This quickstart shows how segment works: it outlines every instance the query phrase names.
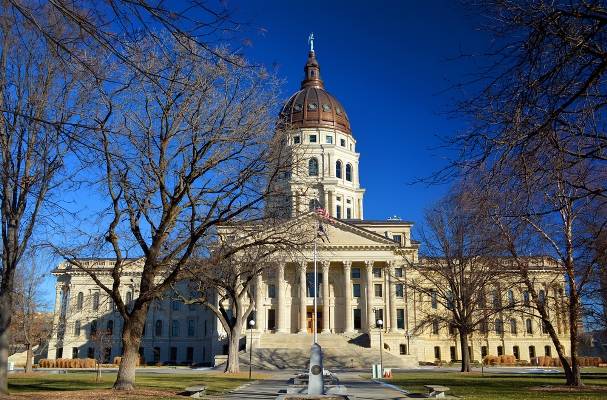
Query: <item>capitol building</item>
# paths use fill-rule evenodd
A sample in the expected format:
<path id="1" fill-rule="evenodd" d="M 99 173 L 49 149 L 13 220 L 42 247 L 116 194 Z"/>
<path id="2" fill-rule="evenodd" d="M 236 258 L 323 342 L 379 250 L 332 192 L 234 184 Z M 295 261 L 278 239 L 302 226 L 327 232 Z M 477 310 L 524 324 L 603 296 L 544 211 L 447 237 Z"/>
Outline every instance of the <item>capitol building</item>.
<path id="1" fill-rule="evenodd" d="M 257 276 L 254 284 L 255 324 L 251 332 L 254 360 L 259 367 L 280 368 L 303 366 L 312 340 L 313 323 L 315 319 L 327 366 L 363 367 L 377 361 L 381 341 L 385 366 L 391 367 L 412 367 L 427 362 L 460 360 L 458 333 L 448 326 L 418 327 L 425 314 L 443 306 L 429 296 L 413 290 L 407 283 L 420 278 L 410 266 L 424 262 L 418 254 L 420 245 L 412 236 L 413 223 L 398 219 L 364 220 L 364 171 L 359 170 L 359 158 L 364 149 L 358 148 L 355 133 L 343 104 L 326 90 L 316 53 L 312 50 L 308 56 L 300 89 L 291 96 L 281 110 L 280 120 L 288 130 L 287 145 L 305 149 L 304 173 L 285 176 L 283 183 L 290 194 L 274 205 L 291 217 L 302 215 L 320 219 L 313 210 L 319 205 L 331 216 L 324 223 L 327 240 L 319 243 L 317 255 L 318 307 L 314 316 L 313 296 L 314 267 L 311 252 L 300 260 L 289 259 Z M 120 317 L 110 300 L 85 273 L 62 262 L 53 272 L 56 278 L 55 331 L 49 345 L 49 358 L 91 357 L 97 350 L 91 339 L 94 332 L 106 328 L 112 339 L 102 350 L 108 360 L 121 354 Z M 225 335 L 215 316 L 203 306 L 183 304 L 168 297 L 154 302 L 150 308 L 140 351 L 146 363 L 207 364 L 213 365 L 221 362 L 226 350 Z M 531 312 L 511 310 L 500 313 L 484 332 L 474 332 L 469 341 L 472 360 L 480 360 L 486 355 L 513 355 L 521 361 L 544 355 L 557 356 L 549 334 L 543 332 L 540 318 Z M 557 310 L 564 306 L 564 279 L 544 260 L 540 258 L 534 271 L 539 291 L 543 291 Z M 137 296 L 139 279 L 137 262 L 124 270 L 122 293 L 127 302 Z M 505 302 L 510 296 L 521 300 L 525 294 L 523 288 L 496 281 L 495 286 L 486 290 L 500 293 Z M 568 346 L 568 322 L 564 313 L 553 312 L 551 316 L 564 345 Z M 95 259 L 86 261 L 90 267 L 99 268 L 100 280 L 105 269 L 109 283 L 112 260 Z M 250 345 L 248 328 L 243 334 L 243 362 Z"/>

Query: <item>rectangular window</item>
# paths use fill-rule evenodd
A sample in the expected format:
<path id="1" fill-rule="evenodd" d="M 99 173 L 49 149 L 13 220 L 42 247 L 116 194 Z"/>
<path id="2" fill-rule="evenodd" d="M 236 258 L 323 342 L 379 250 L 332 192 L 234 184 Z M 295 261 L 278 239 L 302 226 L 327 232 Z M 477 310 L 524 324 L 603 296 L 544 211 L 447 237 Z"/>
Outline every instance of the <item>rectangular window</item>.
<path id="1" fill-rule="evenodd" d="M 175 311 L 179 311 L 180 309 L 180 303 L 177 301 L 173 300 L 172 303 L 172 310 Z"/>
<path id="2" fill-rule="evenodd" d="M 90 336 L 91 338 L 96 335 L 97 331 L 97 322 L 96 320 L 92 320 L 90 324 Z"/>
<path id="3" fill-rule="evenodd" d="M 359 308 L 353 310 L 353 315 L 354 329 L 361 329 L 362 325 L 361 313 L 361 309 L 357 309 Z"/>
<path id="4" fill-rule="evenodd" d="M 95 352 L 94 347 L 88 347 L 87 352 L 87 358 L 95 358 Z"/>
<path id="5" fill-rule="evenodd" d="M 342 138 L 341 140 L 340 138 L 340 144 L 342 147 L 346 147 L 346 140 Z"/>
<path id="6" fill-rule="evenodd" d="M 374 284 L 374 291 L 375 297 L 379 297 L 379 298 L 383 297 L 383 290 L 382 284 Z"/>
<path id="7" fill-rule="evenodd" d="M 351 219 L 352 217 L 351 208 L 347 208 L 346 211 L 346 217 L 347 219 Z"/>
<path id="8" fill-rule="evenodd" d="M 441 353 L 440 348 L 439 346 L 435 346 L 434 349 L 434 355 L 436 360 L 441 360 Z"/>
<path id="9" fill-rule="evenodd" d="M 156 365 L 157 364 L 160 362 L 160 348 L 158 347 L 154 347 L 153 350 L 153 361 Z"/>
<path id="10" fill-rule="evenodd" d="M 172 323 L 171 331 L 171 335 L 174 337 L 178 337 L 179 335 L 179 321 L 175 320 L 173 320 Z"/>
<path id="11" fill-rule="evenodd" d="M 268 310 L 268 314 L 267 329 L 270 330 L 275 330 L 276 328 L 276 314 L 274 309 L 270 309 Z"/>
<path id="12" fill-rule="evenodd" d="M 276 289 L 274 284 L 270 284 L 266 287 L 268 287 L 268 297 L 271 298 L 275 298 L 276 296 Z"/>
<path id="13" fill-rule="evenodd" d="M 455 346 L 450 346 L 450 355 L 451 361 L 455 361 L 457 359 L 456 348 Z"/>
<path id="14" fill-rule="evenodd" d="M 395 277 L 399 277 L 397 278 L 403 277 L 403 268 L 401 267 L 397 267 L 399 268 L 395 268 Z"/>
<path id="15" fill-rule="evenodd" d="M 361 275 L 361 271 L 360 268 L 352 268 L 351 273 L 351 278 L 356 279 L 360 279 Z"/>
<path id="16" fill-rule="evenodd" d="M 342 210 L 341 205 L 336 205 L 336 217 L 337 219 L 341 219 L 342 217 Z"/>
<path id="17" fill-rule="evenodd" d="M 191 337 L 195 336 L 195 320 L 193 319 L 188 319 L 188 329 L 187 327 L 188 336 Z"/>
<path id="18" fill-rule="evenodd" d="M 397 309 L 397 329 L 405 329 L 405 316 L 404 309 Z"/>
<path id="19" fill-rule="evenodd" d="M 307 297 L 314 297 L 314 273 L 309 271 L 306 275 L 306 285 Z M 316 281 L 317 285 L 316 290 L 317 295 L 320 297 L 321 293 L 322 273 L 318 273 Z"/>
<path id="20" fill-rule="evenodd" d="M 516 360 L 520 360 L 520 351 L 518 346 L 513 346 L 513 354 Z"/>
<path id="21" fill-rule="evenodd" d="M 327 135 L 326 138 L 326 143 L 329 144 L 333 144 L 333 136 Z"/>
<path id="22" fill-rule="evenodd" d="M 404 296 L 404 288 L 403 284 L 396 284 L 395 287 L 395 293 L 396 297 L 401 298 L 405 297 Z"/>
<path id="23" fill-rule="evenodd" d="M 402 245 L 402 235 L 398 234 L 394 234 L 396 235 L 393 235 L 393 241 L 397 242 L 398 243 L 400 244 L 398 245 Z"/>
<path id="24" fill-rule="evenodd" d="M 176 364 L 177 356 L 177 347 L 170 347 L 170 362 L 174 364 L 175 362 Z"/>
<path id="25" fill-rule="evenodd" d="M 312 143 L 316 143 L 317 141 L 317 135 L 313 134 L 309 135 L 309 142 Z"/>
<path id="26" fill-rule="evenodd" d="M 487 350 L 487 346 L 482 346 L 481 349 L 481 358 L 483 358 L 487 356 L 488 354 Z"/>
<path id="27" fill-rule="evenodd" d="M 434 320 L 432 323 L 432 333 L 436 335 L 440 334 L 439 333 L 439 324 L 437 320 Z"/>
<path id="28" fill-rule="evenodd" d="M 189 365 L 190 364 L 193 362 L 193 358 L 194 348 L 192 347 L 187 347 L 186 354 L 186 361 Z"/>
<path id="29" fill-rule="evenodd" d="M 503 348 L 502 346 L 498 346 L 497 349 L 497 354 L 498 356 L 502 356 L 503 354 Z"/>
<path id="30" fill-rule="evenodd" d="M 381 320 L 383 324 L 381 325 L 385 326 L 384 314 L 384 310 L 382 309 L 376 309 L 374 310 L 375 322 L 375 327 L 378 328 L 380 327 L 378 323 L 378 321 L 380 321 Z"/>
<path id="31" fill-rule="evenodd" d="M 531 359 L 536 357 L 535 348 L 534 346 L 529 346 L 529 358 Z"/>
<path id="32" fill-rule="evenodd" d="M 293 141 L 294 144 L 299 144 L 301 140 L 300 137 L 301 136 L 294 136 Z"/>
<path id="33" fill-rule="evenodd" d="M 72 350 L 72 359 L 78 359 L 78 347 L 73 347 Z"/>
<path id="34" fill-rule="evenodd" d="M 407 353 L 407 346 L 404 344 L 400 344 L 399 347 L 399 353 L 402 355 L 406 355 Z"/>
<path id="35" fill-rule="evenodd" d="M 353 297 L 357 297 L 357 298 L 361 297 L 361 285 L 356 283 L 354 284 L 353 285 Z"/>
<path id="36" fill-rule="evenodd" d="M 433 309 L 437 309 L 438 305 L 438 302 L 437 293 L 434 289 L 431 293 L 431 306 Z"/>
<path id="37" fill-rule="evenodd" d="M 381 278 L 382 276 L 382 269 L 380 268 L 373 268 L 373 277 L 376 278 Z"/>

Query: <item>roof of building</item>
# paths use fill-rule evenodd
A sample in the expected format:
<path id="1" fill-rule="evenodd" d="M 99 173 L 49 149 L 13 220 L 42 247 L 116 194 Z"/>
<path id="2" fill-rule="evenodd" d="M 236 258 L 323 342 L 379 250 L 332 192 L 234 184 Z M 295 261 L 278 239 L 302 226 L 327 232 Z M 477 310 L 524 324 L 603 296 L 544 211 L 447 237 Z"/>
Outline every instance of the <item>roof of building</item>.
<path id="1" fill-rule="evenodd" d="M 282 126 L 290 129 L 307 128 L 326 128 L 338 130 L 344 133 L 352 135 L 349 121 L 346 112 L 341 104 L 337 99 L 324 89 L 324 84 L 320 76 L 320 68 L 314 51 L 310 51 L 304 69 L 305 73 L 305 77 L 301 84 L 301 89 L 292 95 L 283 107 L 280 113 L 280 122 Z"/>

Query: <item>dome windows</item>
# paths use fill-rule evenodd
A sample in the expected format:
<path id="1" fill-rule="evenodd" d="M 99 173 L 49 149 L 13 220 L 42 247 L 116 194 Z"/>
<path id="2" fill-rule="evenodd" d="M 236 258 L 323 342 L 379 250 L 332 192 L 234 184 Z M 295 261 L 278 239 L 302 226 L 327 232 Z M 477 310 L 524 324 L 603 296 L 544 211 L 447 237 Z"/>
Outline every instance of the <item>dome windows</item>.
<path id="1" fill-rule="evenodd" d="M 294 106 L 294 110 L 297 112 L 301 112 L 303 109 L 303 105 L 301 104 L 295 104 Z"/>
<path id="2" fill-rule="evenodd" d="M 309 160 L 308 167 L 308 175 L 311 176 L 318 176 L 319 172 L 319 168 L 318 159 L 316 158 L 312 158 Z"/>
<path id="3" fill-rule="evenodd" d="M 338 178 L 342 178 L 342 162 L 339 160 L 337 160 L 336 165 L 336 177 Z"/>
<path id="4" fill-rule="evenodd" d="M 322 104 L 322 108 L 324 112 L 330 112 L 331 108 L 330 105 L 325 103 L 326 104 Z"/>
<path id="5" fill-rule="evenodd" d="M 336 110 L 335 111 L 337 115 L 341 115 L 342 113 L 342 111 L 340 107 L 336 107 Z"/>
<path id="6" fill-rule="evenodd" d="M 312 102 L 313 103 L 308 103 L 308 110 L 311 111 L 316 111 L 318 107 L 318 105 L 317 104 Z"/>
<path id="7" fill-rule="evenodd" d="M 345 177 L 347 181 L 351 182 L 352 180 L 352 168 L 351 164 L 347 164 L 346 166 L 345 173 Z"/>

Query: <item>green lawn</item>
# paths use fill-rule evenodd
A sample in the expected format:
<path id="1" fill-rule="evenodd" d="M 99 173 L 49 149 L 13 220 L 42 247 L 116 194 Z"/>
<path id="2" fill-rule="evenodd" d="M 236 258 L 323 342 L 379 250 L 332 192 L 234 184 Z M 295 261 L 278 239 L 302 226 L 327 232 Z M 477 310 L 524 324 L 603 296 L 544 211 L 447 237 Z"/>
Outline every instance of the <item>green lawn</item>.
<path id="1" fill-rule="evenodd" d="M 100 382 L 95 384 L 95 372 L 75 372 L 66 374 L 53 374 L 37 373 L 28 375 L 16 374 L 9 375 L 9 393 L 18 394 L 29 392 L 46 392 L 92 390 L 110 389 L 116 377 L 116 373 L 102 373 Z M 138 373 L 136 380 L 138 390 L 154 390 L 167 391 L 167 399 L 177 398 L 172 393 L 182 391 L 186 386 L 199 385 L 207 385 L 207 394 L 219 394 L 237 387 L 247 382 L 248 375 L 244 373 L 230 376 L 219 373 L 187 374 L 150 374 Z"/>
<path id="2" fill-rule="evenodd" d="M 539 387 L 545 385 L 558 386 L 564 383 L 563 375 L 549 376 L 539 374 L 535 375 L 517 374 L 486 374 L 482 377 L 480 373 L 462 374 L 455 372 L 413 372 L 411 373 L 396 373 L 390 382 L 412 392 L 426 393 L 426 389 L 422 386 L 429 384 L 437 384 L 446 386 L 451 389 L 450 394 L 473 400 L 497 399 L 504 400 L 524 400 L 528 399 L 537 400 L 575 399 L 584 400 L 607 398 L 607 392 L 601 392 L 583 391 L 575 393 L 538 391 L 528 390 L 532 387 Z M 607 372 L 600 373 L 583 373 L 583 381 L 587 385 L 603 386 L 607 388 Z"/>

